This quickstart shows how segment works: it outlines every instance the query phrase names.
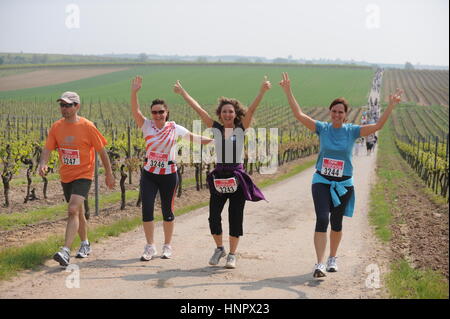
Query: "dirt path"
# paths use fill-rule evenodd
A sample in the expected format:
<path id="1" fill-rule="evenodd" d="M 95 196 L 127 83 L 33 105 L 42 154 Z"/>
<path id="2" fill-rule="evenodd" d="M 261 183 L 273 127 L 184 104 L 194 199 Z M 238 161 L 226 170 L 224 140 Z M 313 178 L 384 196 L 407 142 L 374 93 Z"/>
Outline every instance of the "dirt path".
<path id="1" fill-rule="evenodd" d="M 52 68 L 33 71 L 25 73 L 15 74 L 3 77 L 0 80 L 0 91 L 6 91 L 37 87 L 64 83 L 109 73 L 128 69 L 128 67 L 87 67 L 83 68 Z"/>
<path id="2" fill-rule="evenodd" d="M 367 219 L 369 190 L 374 181 L 375 154 L 369 156 L 354 156 L 356 194 L 357 198 L 355 216 L 344 220 L 344 235 L 338 255 L 339 271 L 319 280 L 311 277 L 315 256 L 312 238 L 314 229 L 315 217 L 310 188 L 310 184 L 313 168 L 282 182 L 265 189 L 264 193 L 270 202 L 247 203 L 244 224 L 244 235 L 240 241 L 237 268 L 233 270 L 223 269 L 224 261 L 218 267 L 212 267 L 207 264 L 214 247 L 207 223 L 208 207 L 202 208 L 177 218 L 173 243 L 174 257 L 168 260 L 158 258 L 146 263 L 138 261 L 144 247 L 144 237 L 142 228 L 93 245 L 93 255 L 82 261 L 71 259 L 79 268 L 80 288 L 67 288 L 66 279 L 77 274 L 68 272 L 51 260 L 38 270 L 25 272 L 12 281 L 0 283 L 0 298 L 225 298 L 375 298 L 380 297 L 380 289 L 366 287 L 366 278 L 371 274 L 365 270 L 374 271 L 376 264 L 383 274 L 383 259 L 379 257 L 378 245 L 373 238 Z M 159 222 L 156 231 L 156 241 L 160 253 L 163 239 L 162 226 Z M 224 210 L 224 234 L 228 234 L 227 214 Z"/>

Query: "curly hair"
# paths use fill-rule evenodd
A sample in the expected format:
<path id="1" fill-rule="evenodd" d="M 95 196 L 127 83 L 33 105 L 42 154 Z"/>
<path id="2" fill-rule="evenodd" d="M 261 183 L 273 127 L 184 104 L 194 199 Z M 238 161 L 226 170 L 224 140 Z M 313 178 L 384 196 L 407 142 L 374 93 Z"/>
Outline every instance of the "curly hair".
<path id="1" fill-rule="evenodd" d="M 169 121 L 169 108 L 165 101 L 161 99 L 156 99 L 154 100 L 153 100 L 150 106 L 150 108 L 151 110 L 154 105 L 163 105 L 167 112 L 166 121 Z"/>
<path id="2" fill-rule="evenodd" d="M 218 100 L 218 106 L 216 110 L 216 115 L 221 119 L 220 117 L 223 105 L 231 104 L 233 107 L 236 114 L 236 119 L 235 117 L 234 122 L 235 126 L 242 123 L 242 120 L 245 115 L 247 111 L 246 107 L 238 100 L 233 98 L 220 97 Z"/>

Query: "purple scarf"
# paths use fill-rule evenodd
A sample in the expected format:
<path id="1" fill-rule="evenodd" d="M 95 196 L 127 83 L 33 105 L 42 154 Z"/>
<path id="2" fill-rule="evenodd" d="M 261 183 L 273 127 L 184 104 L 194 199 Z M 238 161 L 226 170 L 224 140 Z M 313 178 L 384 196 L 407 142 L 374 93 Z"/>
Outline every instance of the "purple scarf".
<path id="1" fill-rule="evenodd" d="M 217 173 L 220 177 L 220 173 L 225 172 L 234 174 L 238 180 L 241 187 L 244 193 L 246 200 L 255 202 L 262 200 L 266 200 L 263 194 L 259 188 L 254 184 L 250 176 L 246 173 L 242 164 L 225 165 L 221 164 L 217 164 L 216 168 L 207 176 L 207 181 L 209 185 L 210 191 L 222 195 L 215 189 L 213 179 L 215 173 Z"/>

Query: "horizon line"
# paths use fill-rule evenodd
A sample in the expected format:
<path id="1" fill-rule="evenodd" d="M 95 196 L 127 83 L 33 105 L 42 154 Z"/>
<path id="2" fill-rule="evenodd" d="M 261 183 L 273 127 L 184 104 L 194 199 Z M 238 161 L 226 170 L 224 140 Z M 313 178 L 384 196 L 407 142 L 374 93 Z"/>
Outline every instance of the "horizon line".
<path id="1" fill-rule="evenodd" d="M 421 66 L 442 67 L 449 68 L 449 65 L 441 64 L 424 64 L 420 62 L 414 63 L 407 61 L 403 63 L 381 62 L 371 62 L 364 60 L 359 60 L 336 58 L 325 58 L 321 57 L 308 59 L 309 58 L 295 58 L 284 57 L 281 56 L 273 58 L 268 58 L 263 56 L 243 55 L 235 54 L 213 55 L 204 54 L 200 55 L 191 55 L 169 54 L 163 54 L 142 52 L 138 53 L 131 53 L 127 52 L 123 53 L 117 53 L 113 52 L 109 53 L 95 53 L 97 54 L 89 53 L 75 53 L 71 54 L 67 53 L 59 53 L 37 52 L 6 52 L 0 51 L 0 54 L 37 54 L 52 55 L 75 56 L 92 56 L 101 57 L 107 55 L 134 55 L 138 56 L 141 54 L 145 54 L 148 56 L 175 57 L 181 57 L 179 58 L 188 57 L 192 58 L 209 57 L 214 58 L 227 57 L 231 57 L 254 58 L 259 59 L 272 60 L 281 59 L 294 62 L 299 61 L 318 61 L 322 60 L 329 61 L 339 61 L 346 62 L 349 64 L 365 63 L 371 65 L 377 65 L 381 64 L 386 65 L 400 65 L 404 66 L 408 62 L 415 66 Z"/>

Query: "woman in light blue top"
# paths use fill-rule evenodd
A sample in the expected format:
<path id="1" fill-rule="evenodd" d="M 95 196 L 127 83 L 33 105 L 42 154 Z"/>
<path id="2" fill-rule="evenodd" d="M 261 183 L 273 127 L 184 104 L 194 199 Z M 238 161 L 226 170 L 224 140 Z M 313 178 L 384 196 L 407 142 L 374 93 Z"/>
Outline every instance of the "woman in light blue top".
<path id="1" fill-rule="evenodd" d="M 317 217 L 314 242 L 317 258 L 317 263 L 314 268 L 313 277 L 325 277 L 325 271 L 332 272 L 337 272 L 336 256 L 337 250 L 342 237 L 342 220 L 344 216 L 352 217 L 355 200 L 353 182 L 352 150 L 355 142 L 359 137 L 367 136 L 374 133 L 383 127 L 394 107 L 400 102 L 402 91 L 399 89 L 389 97 L 389 105 L 377 123 L 364 125 L 345 124 L 348 110 L 348 102 L 343 98 L 334 99 L 329 108 L 331 123 L 318 121 L 303 113 L 292 92 L 289 78 L 287 73 L 283 73 L 280 84 L 286 95 L 295 117 L 310 130 L 319 135 L 320 147 L 318 159 L 316 163 L 316 172 L 313 177 L 312 192 Z M 327 227 L 331 222 L 330 245 L 330 254 L 325 267 L 324 260 L 327 239 Z"/>

